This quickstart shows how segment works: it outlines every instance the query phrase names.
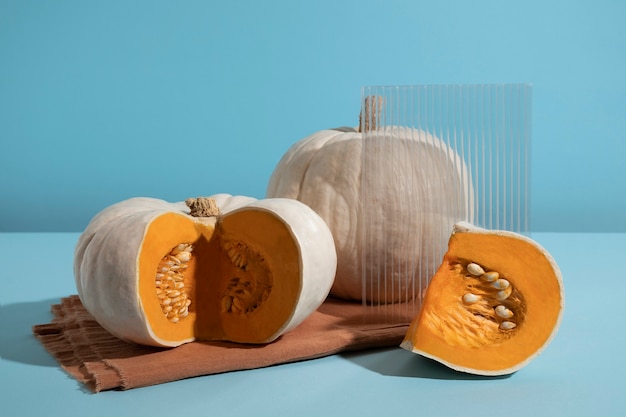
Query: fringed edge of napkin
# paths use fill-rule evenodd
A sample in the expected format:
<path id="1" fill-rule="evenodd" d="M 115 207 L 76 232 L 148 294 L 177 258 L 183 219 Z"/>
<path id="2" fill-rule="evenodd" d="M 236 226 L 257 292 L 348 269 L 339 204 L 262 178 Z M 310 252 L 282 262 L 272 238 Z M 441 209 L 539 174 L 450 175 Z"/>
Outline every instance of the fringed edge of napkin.
<path id="1" fill-rule="evenodd" d="M 194 342 L 172 349 L 137 345 L 120 340 L 102 328 L 84 308 L 77 295 L 71 295 L 51 307 L 54 318 L 50 323 L 32 326 L 36 337 L 67 373 L 95 393 L 105 390 L 119 389 L 123 390 L 169 382 L 192 377 L 258 368 L 324 357 L 342 352 L 396 346 L 400 343 L 408 327 L 408 318 L 383 321 L 380 314 L 373 313 L 369 321 L 362 316 L 363 310 L 360 304 L 328 300 L 310 317 L 295 329 L 270 344 L 264 345 L 246 345 L 227 342 Z M 178 372 L 174 374 L 164 374 L 158 370 L 167 362 L 177 364 Z"/>

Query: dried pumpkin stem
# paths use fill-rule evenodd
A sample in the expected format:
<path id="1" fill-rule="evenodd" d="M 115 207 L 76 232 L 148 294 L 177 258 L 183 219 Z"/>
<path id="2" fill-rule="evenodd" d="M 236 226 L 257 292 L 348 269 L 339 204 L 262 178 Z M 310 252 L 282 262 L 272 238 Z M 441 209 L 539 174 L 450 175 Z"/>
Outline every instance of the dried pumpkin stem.
<path id="1" fill-rule="evenodd" d="M 189 198 L 185 201 L 186 205 L 190 208 L 190 215 L 194 217 L 211 217 L 220 215 L 220 211 L 218 206 L 214 199 L 209 197 L 198 197 L 196 198 Z"/>
<path id="2" fill-rule="evenodd" d="M 384 100 L 382 96 L 367 96 L 364 102 L 364 106 L 359 117 L 359 125 L 358 132 L 367 132 L 375 130 L 378 126 L 378 122 L 380 118 L 381 113 Z"/>

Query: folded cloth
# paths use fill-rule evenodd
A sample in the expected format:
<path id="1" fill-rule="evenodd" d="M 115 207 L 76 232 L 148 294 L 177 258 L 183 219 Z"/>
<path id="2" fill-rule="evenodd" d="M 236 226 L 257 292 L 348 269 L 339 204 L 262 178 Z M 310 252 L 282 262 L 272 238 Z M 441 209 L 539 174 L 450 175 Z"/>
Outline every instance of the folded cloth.
<path id="1" fill-rule="evenodd" d="M 410 309 L 397 308 L 391 313 L 349 302 L 328 298 L 320 308 L 296 328 L 269 344 L 255 345 L 226 342 L 191 342 L 175 348 L 158 348 L 137 345 L 120 340 L 103 329 L 85 309 L 76 295 L 71 295 L 51 307 L 54 317 L 50 323 L 33 326 L 33 332 L 43 345 L 68 373 L 94 392 L 113 389 L 124 390 L 174 381 L 186 378 L 240 370 L 245 370 L 322 357 L 341 352 L 393 346 L 397 346 L 405 335 L 411 318 Z"/>

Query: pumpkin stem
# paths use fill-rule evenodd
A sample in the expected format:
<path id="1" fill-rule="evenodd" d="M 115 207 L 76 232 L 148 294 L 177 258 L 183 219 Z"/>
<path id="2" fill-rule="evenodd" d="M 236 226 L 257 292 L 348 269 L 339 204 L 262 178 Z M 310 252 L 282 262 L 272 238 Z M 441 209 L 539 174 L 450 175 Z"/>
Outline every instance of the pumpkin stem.
<path id="1" fill-rule="evenodd" d="M 190 215 L 194 217 L 210 217 L 217 216 L 221 213 L 214 199 L 209 197 L 198 197 L 196 198 L 189 198 L 185 200 L 186 205 L 190 208 Z"/>
<path id="2" fill-rule="evenodd" d="M 376 130 L 380 116 L 383 104 L 383 96 L 369 96 L 365 98 L 364 104 L 364 108 L 361 112 L 359 116 L 359 125 L 358 132 L 366 132 Z"/>

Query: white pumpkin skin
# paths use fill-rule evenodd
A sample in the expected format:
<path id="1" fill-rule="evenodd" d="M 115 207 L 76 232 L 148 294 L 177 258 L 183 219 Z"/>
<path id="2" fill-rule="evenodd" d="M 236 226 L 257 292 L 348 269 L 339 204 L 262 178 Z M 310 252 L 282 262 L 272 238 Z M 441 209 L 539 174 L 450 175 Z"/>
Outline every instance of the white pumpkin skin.
<path id="1" fill-rule="evenodd" d="M 172 203 L 150 198 L 133 198 L 110 206 L 95 216 L 80 237 L 75 249 L 74 274 L 78 294 L 84 306 L 104 328 L 119 338 L 139 344 L 168 347 L 173 347 L 195 340 L 165 340 L 156 336 L 151 327 L 143 310 L 139 292 L 138 260 L 145 232 L 152 221 L 166 212 L 174 212 L 206 224 L 207 218 L 198 219 L 189 215 L 189 210 L 184 202 Z M 249 197 L 221 194 L 213 196 L 223 216 L 244 209 L 264 210 L 271 213 L 289 227 L 300 251 L 301 272 L 300 277 L 302 290 L 291 318 L 273 335 L 263 342 L 270 342 L 295 327 L 319 307 L 328 294 L 334 278 L 336 267 L 336 255 L 331 233 L 322 219 L 308 207 L 298 201 L 285 199 L 273 199 L 259 200 Z M 210 218 L 209 222 L 216 222 L 217 218 Z"/>
<path id="2" fill-rule="evenodd" d="M 383 303 L 409 300 L 419 295 L 423 288 L 406 279 L 405 273 L 414 274 L 418 282 L 423 277 L 432 275 L 437 265 L 422 261 L 427 258 L 438 259 L 445 251 L 451 227 L 456 221 L 472 219 L 473 193 L 469 173 L 462 159 L 447 145 L 433 136 L 418 130 L 399 128 L 385 131 L 397 138 L 397 146 L 384 148 L 380 151 L 392 153 L 381 177 L 369 178 L 373 181 L 382 180 L 383 184 L 361 184 L 362 166 L 374 166 L 382 159 L 380 154 L 363 155 L 363 135 L 353 129 L 343 128 L 339 130 L 322 130 L 294 144 L 279 161 L 269 181 L 266 196 L 298 199 L 312 208 L 326 221 L 334 236 L 338 259 L 337 275 L 330 293 L 338 298 Z M 386 219 L 384 229 L 378 224 L 365 224 L 360 217 L 361 206 L 367 204 L 370 212 L 377 211 Z M 388 181 L 400 174 L 407 176 L 412 189 L 399 189 Z M 362 201 L 361 193 L 364 186 L 378 190 L 377 201 Z M 373 279 L 382 273 L 392 290 L 381 288 Z M 379 266 L 381 259 L 386 259 L 389 269 Z M 451 207 L 445 201 L 458 201 L 458 207 Z M 369 265 L 368 270 L 362 271 L 363 260 Z M 366 235 L 370 242 L 367 248 L 363 244 Z M 369 278 L 363 287 L 363 273 Z M 442 197 L 439 202 L 434 196 Z"/>

